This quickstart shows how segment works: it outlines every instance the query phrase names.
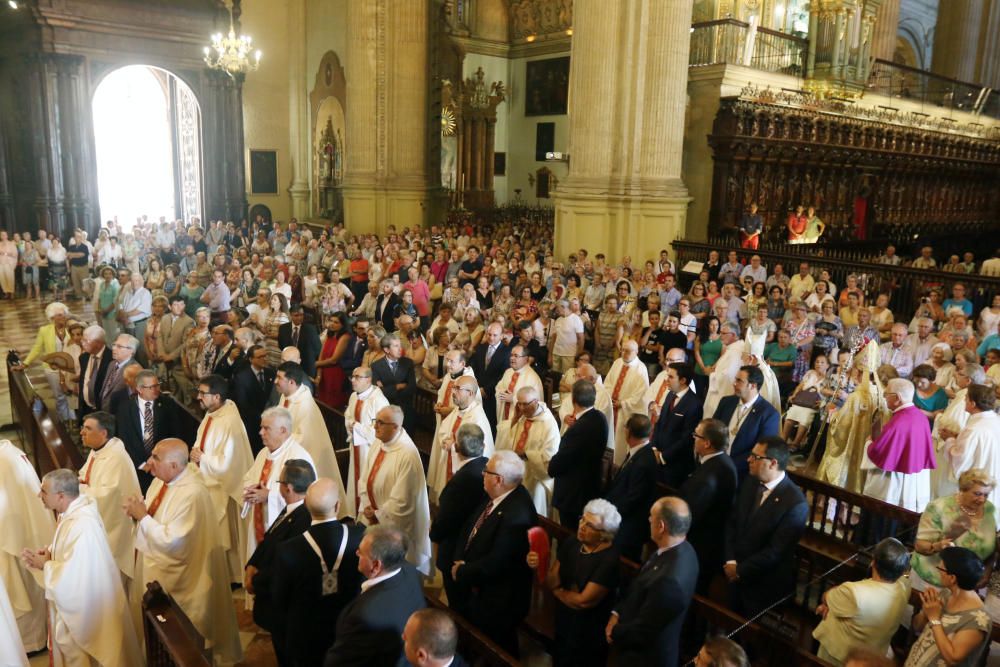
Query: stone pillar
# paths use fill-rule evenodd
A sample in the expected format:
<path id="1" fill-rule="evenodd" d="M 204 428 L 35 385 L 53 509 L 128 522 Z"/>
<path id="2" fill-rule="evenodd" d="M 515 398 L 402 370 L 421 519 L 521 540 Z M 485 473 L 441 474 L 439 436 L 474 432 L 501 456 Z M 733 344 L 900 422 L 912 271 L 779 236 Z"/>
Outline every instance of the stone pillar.
<path id="1" fill-rule="evenodd" d="M 900 0 L 883 0 L 882 4 L 878 11 L 874 28 L 874 37 L 871 57 L 892 61 L 895 53 L 899 24 Z"/>
<path id="2" fill-rule="evenodd" d="M 689 197 L 681 178 L 681 171 L 692 4 L 686 0 L 577 0 L 574 4 L 574 30 L 571 57 L 569 119 L 569 174 L 553 194 L 556 201 L 555 253 L 561 258 L 582 247 L 605 252 L 610 262 L 629 254 L 637 264 L 654 256 L 672 240 L 684 234 Z"/>
<path id="3" fill-rule="evenodd" d="M 976 82 L 977 74 L 977 53 L 982 22 L 985 18 L 983 0 L 950 0 L 939 3 L 937 23 L 935 30 L 931 70 L 938 74 L 968 82 Z"/>
<path id="4" fill-rule="evenodd" d="M 306 75 L 307 59 L 305 39 L 307 25 L 305 0 L 290 0 L 288 8 L 289 14 L 288 28 L 289 64 L 289 119 L 290 137 L 289 141 L 291 162 L 292 179 L 289 189 L 292 207 L 292 216 L 302 220 L 311 216 L 309 179 L 310 157 L 310 131 L 307 105 L 308 95 Z"/>
<path id="5" fill-rule="evenodd" d="M 247 211 L 242 92 L 243 79 L 242 75 L 233 78 L 220 71 L 204 69 L 203 73 L 204 83 L 201 89 L 206 92 L 201 100 L 204 144 L 204 179 L 205 213 L 207 220 L 239 221 L 246 215 Z"/>
<path id="6" fill-rule="evenodd" d="M 984 26 L 982 46 L 979 50 L 980 58 L 979 70 L 980 76 L 977 82 L 994 89 L 1000 89 L 1000 0 L 992 0 Z M 992 95 L 997 95 L 996 91 Z"/>
<path id="7" fill-rule="evenodd" d="M 430 36 L 430 0 L 353 0 L 347 4 L 347 44 L 346 67 L 347 89 L 347 125 L 344 194 L 345 222 L 352 233 L 384 232 L 390 223 L 398 227 L 423 225 L 428 195 L 427 157 L 428 89 L 428 40 Z"/>

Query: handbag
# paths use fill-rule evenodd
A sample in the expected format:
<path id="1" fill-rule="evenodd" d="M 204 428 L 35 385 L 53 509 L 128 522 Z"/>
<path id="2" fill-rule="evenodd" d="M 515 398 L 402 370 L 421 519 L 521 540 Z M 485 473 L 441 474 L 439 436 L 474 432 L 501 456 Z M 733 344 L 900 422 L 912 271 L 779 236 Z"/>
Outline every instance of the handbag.
<path id="1" fill-rule="evenodd" d="M 797 393 L 791 402 L 792 405 L 810 409 L 816 409 L 821 401 L 821 397 L 818 391 L 814 390 L 805 390 Z"/>

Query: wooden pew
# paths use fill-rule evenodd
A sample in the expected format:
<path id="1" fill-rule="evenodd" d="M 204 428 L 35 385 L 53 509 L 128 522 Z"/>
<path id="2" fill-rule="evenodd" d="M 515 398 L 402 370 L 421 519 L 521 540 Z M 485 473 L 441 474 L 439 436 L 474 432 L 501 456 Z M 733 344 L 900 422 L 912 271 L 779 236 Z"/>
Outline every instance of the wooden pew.
<path id="1" fill-rule="evenodd" d="M 148 667 L 211 667 L 210 653 L 205 648 L 205 641 L 182 610 L 162 588 L 159 583 L 154 581 L 149 584 L 142 600 L 142 614 L 146 651 L 146 659 Z"/>
<path id="2" fill-rule="evenodd" d="M 459 614 L 455 613 L 435 596 L 425 595 L 426 602 L 428 607 L 438 609 L 447 612 L 456 625 L 458 632 L 458 652 L 467 663 L 479 667 L 509 667 L 519 665 L 518 660 L 505 651 Z"/>
<path id="3" fill-rule="evenodd" d="M 18 429 L 24 451 L 31 453 L 37 474 L 41 477 L 53 470 L 64 468 L 79 470 L 83 464 L 85 458 L 64 424 L 40 397 L 25 372 L 11 370 L 11 363 L 18 361 L 16 357 L 7 356 L 7 373 L 9 380 L 11 411 L 13 420 Z"/>

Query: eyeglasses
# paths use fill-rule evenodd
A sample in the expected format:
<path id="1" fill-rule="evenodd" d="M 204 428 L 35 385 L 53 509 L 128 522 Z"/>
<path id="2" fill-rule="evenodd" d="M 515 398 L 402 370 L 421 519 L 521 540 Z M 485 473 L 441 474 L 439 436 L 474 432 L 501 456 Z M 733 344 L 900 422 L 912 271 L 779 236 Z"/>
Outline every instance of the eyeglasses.
<path id="1" fill-rule="evenodd" d="M 383 421 L 376 418 L 372 420 L 374 425 L 387 426 L 396 426 L 394 422 Z"/>
<path id="2" fill-rule="evenodd" d="M 701 434 L 695 432 L 692 434 L 694 438 L 704 440 L 708 439 L 707 438 Z"/>
<path id="3" fill-rule="evenodd" d="M 161 385 L 159 383 L 155 384 L 142 386 L 138 386 L 138 389 L 155 389 L 153 388 L 159 389 Z"/>
<path id="4" fill-rule="evenodd" d="M 775 460 L 771 457 L 763 456 L 752 452 L 748 455 L 748 459 L 753 461 L 770 460 Z"/>
<path id="5" fill-rule="evenodd" d="M 488 475 L 493 475 L 502 478 L 502 475 L 499 473 L 485 469 L 484 469 L 482 474 L 485 478 Z"/>

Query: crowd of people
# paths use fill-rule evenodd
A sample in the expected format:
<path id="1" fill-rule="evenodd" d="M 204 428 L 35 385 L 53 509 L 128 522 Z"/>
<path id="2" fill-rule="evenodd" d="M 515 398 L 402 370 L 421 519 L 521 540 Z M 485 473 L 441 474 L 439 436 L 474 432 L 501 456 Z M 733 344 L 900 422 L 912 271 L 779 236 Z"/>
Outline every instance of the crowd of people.
<path id="1" fill-rule="evenodd" d="M 731 609 L 752 618 L 795 591 L 795 547 L 809 518 L 807 500 L 785 470 L 814 456 L 816 478 L 923 514 L 913 556 L 890 536 L 876 546 L 871 579 L 827 591 L 815 635 L 823 658 L 836 664 L 879 664 L 904 617 L 911 584 L 921 592 L 920 635 L 905 664 L 974 664 L 985 649 L 1000 603 L 992 573 L 997 551 L 996 479 L 1000 476 L 1000 294 L 972 293 L 960 280 L 927 284 L 916 313 L 892 313 L 890 294 L 869 294 L 857 275 L 836 286 L 825 268 L 802 261 L 793 275 L 751 253 L 712 251 L 694 274 L 679 273 L 667 250 L 639 263 L 581 249 L 564 258 L 553 257 L 551 227 L 510 219 L 353 235 L 340 224 L 321 229 L 299 224 L 139 221 L 129 232 L 109 221 L 92 244 L 81 230 L 70 240 L 0 232 L 0 287 L 9 298 L 53 296 L 35 343 L 15 372 L 39 365 L 53 391 L 59 417 L 77 428 L 88 455 L 82 470 L 32 478 L 13 446 L 0 448 L 10 485 L 22 487 L 24 513 L 6 584 L 26 650 L 46 644 L 46 599 L 54 653 L 91 655 L 103 664 L 131 664 L 139 602 L 148 582 L 159 581 L 223 661 L 240 657 L 229 585 L 243 585 L 253 601 L 255 623 L 270 632 L 280 664 L 448 664 L 455 631 L 448 618 L 423 612 L 422 578 L 440 576 L 450 608 L 516 657 L 536 575 L 555 596 L 555 665 L 604 665 L 608 658 L 662 665 L 679 664 L 683 624 L 693 597 L 723 580 Z M 320 404 L 342 412 L 348 447 L 346 476 L 341 474 Z M 83 594 L 100 597 L 121 629 L 101 637 L 77 604 Z M 742 664 L 741 648 L 712 640 L 699 653 L 699 664 Z M 60 590 L 59 572 L 88 568 L 94 591 Z M 550 554 L 537 517 L 557 520 L 569 533 Z M 98 540 L 105 546 L 81 557 L 61 539 Z M 413 439 L 434 420 L 426 466 Z M 197 434 L 182 433 L 182 408 L 201 416 Z M 40 491 L 46 508 L 80 520 L 54 524 L 32 496 Z M 621 582 L 622 558 L 643 564 L 632 583 Z M 923 249 L 911 263 L 933 269 L 933 249 Z M 417 662 L 409 637 L 422 637 L 425 662 Z M 418 395 L 433 404 L 433 415 L 418 415 Z M 901 261 L 891 246 L 878 261 L 893 266 Z M 41 585 L 26 573 L 33 567 L 46 572 Z"/>

